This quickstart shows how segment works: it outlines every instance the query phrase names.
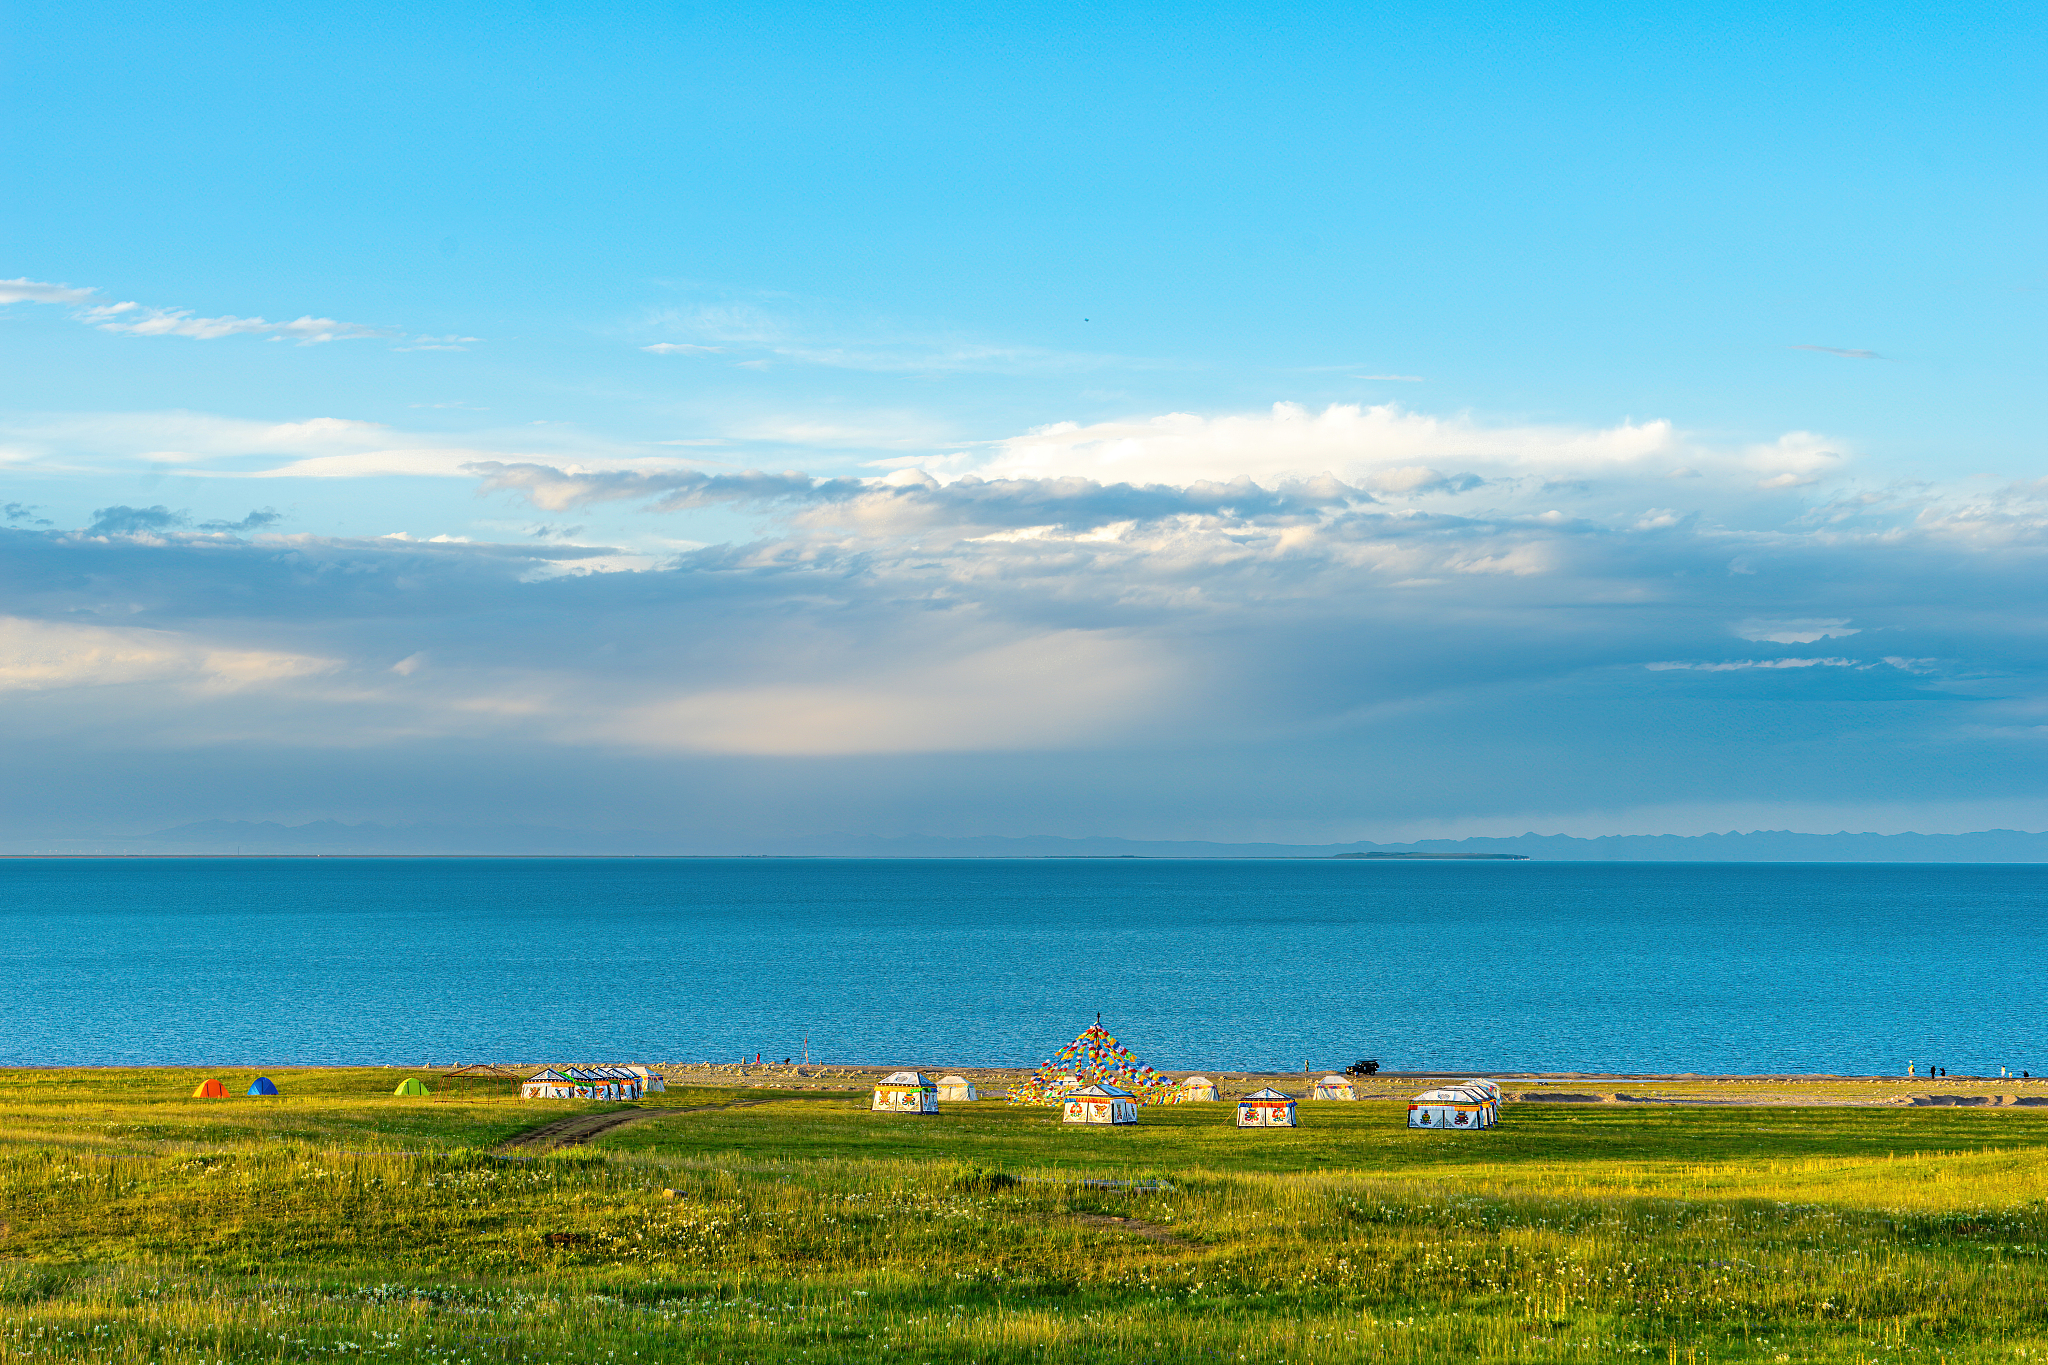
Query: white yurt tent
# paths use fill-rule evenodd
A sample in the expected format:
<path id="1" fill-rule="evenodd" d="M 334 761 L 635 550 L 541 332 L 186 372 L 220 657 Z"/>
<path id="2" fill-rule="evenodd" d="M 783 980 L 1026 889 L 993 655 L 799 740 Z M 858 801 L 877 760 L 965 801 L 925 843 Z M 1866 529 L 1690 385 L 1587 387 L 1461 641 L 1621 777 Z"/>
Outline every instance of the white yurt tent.
<path id="1" fill-rule="evenodd" d="M 875 1085 L 871 1106 L 872 1111 L 902 1114 L 937 1114 L 937 1089 L 925 1076 L 915 1071 L 899 1071 L 886 1077 Z"/>
<path id="2" fill-rule="evenodd" d="M 1458 1086 L 1430 1090 L 1416 1097 L 1409 1106 L 1408 1127 L 1415 1128 L 1473 1130 L 1490 1126 L 1494 1118 L 1491 1103 L 1482 1091 Z"/>
<path id="3" fill-rule="evenodd" d="M 1319 1100 L 1357 1100 L 1357 1095 L 1350 1078 L 1337 1074 L 1330 1074 L 1315 1083 L 1313 1098 Z"/>
<path id="4" fill-rule="evenodd" d="M 1236 1127 L 1297 1127 L 1296 1101 L 1290 1096 L 1271 1088 L 1265 1088 L 1243 1096 L 1237 1103 Z"/>
<path id="5" fill-rule="evenodd" d="M 1177 1098 L 1183 1102 L 1207 1102 L 1219 1100 L 1219 1095 L 1215 1086 L 1207 1077 L 1200 1075 L 1193 1075 L 1186 1078 L 1179 1087 Z"/>
<path id="6" fill-rule="evenodd" d="M 946 1101 L 972 1101 L 978 1099 L 978 1095 L 972 1082 L 959 1075 L 950 1075 L 941 1078 L 938 1082 L 937 1098 Z"/>
<path id="7" fill-rule="evenodd" d="M 643 1084 L 643 1092 L 647 1094 L 665 1093 L 665 1080 L 662 1074 L 650 1067 L 638 1065 L 625 1067 L 625 1069 L 641 1077 Z"/>
<path id="8" fill-rule="evenodd" d="M 1063 1099 L 1063 1122 L 1079 1124 L 1135 1124 L 1137 1115 L 1134 1096 L 1119 1087 L 1103 1084 L 1082 1087 L 1066 1093 Z"/>
<path id="9" fill-rule="evenodd" d="M 1495 1081 L 1481 1079 L 1459 1081 L 1459 1088 L 1477 1090 L 1487 1098 L 1490 1107 L 1489 1124 L 1499 1122 L 1501 1106 L 1501 1089 Z"/>

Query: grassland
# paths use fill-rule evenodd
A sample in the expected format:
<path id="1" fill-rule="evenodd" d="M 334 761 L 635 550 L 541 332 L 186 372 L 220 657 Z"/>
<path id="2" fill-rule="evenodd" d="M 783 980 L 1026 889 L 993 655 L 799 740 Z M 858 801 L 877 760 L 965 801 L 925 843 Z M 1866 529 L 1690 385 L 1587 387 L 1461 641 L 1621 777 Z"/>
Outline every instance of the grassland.
<path id="1" fill-rule="evenodd" d="M 923 1119 L 867 1115 L 858 1093 L 730 1087 L 673 1088 L 655 1115 L 582 1148 L 521 1161 L 490 1150 L 524 1129 L 601 1106 L 519 1102 L 505 1083 L 431 1081 L 431 1099 L 391 1098 L 392 1071 L 274 1072 L 281 1099 L 189 1100 L 197 1075 L 178 1071 L 0 1072 L 0 1359 L 204 1362 L 378 1358 L 460 1365 L 488 1362 L 1275 1360 L 2029 1361 L 2048 1348 L 2048 1110 L 1786 1104 L 1672 1105 L 1515 1103 L 1500 1128 L 1483 1134 L 1409 1134 L 1395 1102 L 1304 1103 L 1299 1131 L 1237 1132 L 1220 1104 L 1145 1110 L 1136 1129 L 1064 1128 L 1049 1111 L 982 1101 Z M 238 1094 L 254 1073 L 219 1073 Z"/>

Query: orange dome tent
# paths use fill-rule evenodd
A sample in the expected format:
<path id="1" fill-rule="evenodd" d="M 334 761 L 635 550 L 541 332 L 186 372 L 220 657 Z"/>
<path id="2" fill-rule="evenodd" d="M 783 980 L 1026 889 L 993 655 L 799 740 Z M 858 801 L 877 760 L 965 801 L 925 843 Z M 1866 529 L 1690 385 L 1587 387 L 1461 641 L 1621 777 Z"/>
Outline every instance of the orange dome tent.
<path id="1" fill-rule="evenodd" d="M 228 1093 L 221 1080 L 209 1078 L 199 1085 L 193 1093 L 192 1098 L 226 1098 Z"/>

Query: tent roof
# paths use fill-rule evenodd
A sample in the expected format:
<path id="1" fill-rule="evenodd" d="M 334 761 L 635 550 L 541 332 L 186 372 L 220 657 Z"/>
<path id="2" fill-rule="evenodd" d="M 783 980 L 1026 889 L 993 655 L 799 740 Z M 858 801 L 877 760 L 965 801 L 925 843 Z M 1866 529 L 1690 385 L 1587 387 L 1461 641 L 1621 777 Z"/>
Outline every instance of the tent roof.
<path id="1" fill-rule="evenodd" d="M 1290 1100 L 1295 1098 L 1269 1087 L 1242 1096 L 1243 1100 L 1271 1101 L 1276 1100 Z"/>
<path id="2" fill-rule="evenodd" d="M 1205 1085 L 1210 1085 L 1212 1084 L 1207 1077 L 1200 1075 L 1191 1075 L 1181 1082 L 1182 1086 Z"/>
<path id="3" fill-rule="evenodd" d="M 1097 1098 L 1133 1098 L 1132 1092 L 1113 1085 L 1097 1083 L 1069 1092 L 1069 1098 L 1081 1096 Z"/>
<path id="4" fill-rule="evenodd" d="M 930 1088 L 932 1083 L 918 1071 L 899 1071 L 884 1078 L 878 1085 L 923 1088 Z"/>
<path id="5" fill-rule="evenodd" d="M 1428 1091 L 1416 1097 L 1417 1102 L 1462 1103 L 1479 1103 L 1488 1098 L 1483 1092 L 1461 1087 L 1450 1087 Z"/>
<path id="6" fill-rule="evenodd" d="M 940 1078 L 939 1084 L 944 1085 L 959 1085 L 970 1084 L 965 1077 L 958 1075 L 949 1075 Z"/>
<path id="7" fill-rule="evenodd" d="M 1317 1084 L 1326 1085 L 1343 1085 L 1347 1086 L 1352 1083 L 1348 1077 L 1336 1074 L 1328 1074 Z"/>
<path id="8" fill-rule="evenodd" d="M 614 1066 L 599 1066 L 585 1067 L 571 1066 L 560 1069 L 562 1073 L 569 1078 L 582 1082 L 612 1080 L 641 1080 L 641 1076 L 627 1068 Z"/>

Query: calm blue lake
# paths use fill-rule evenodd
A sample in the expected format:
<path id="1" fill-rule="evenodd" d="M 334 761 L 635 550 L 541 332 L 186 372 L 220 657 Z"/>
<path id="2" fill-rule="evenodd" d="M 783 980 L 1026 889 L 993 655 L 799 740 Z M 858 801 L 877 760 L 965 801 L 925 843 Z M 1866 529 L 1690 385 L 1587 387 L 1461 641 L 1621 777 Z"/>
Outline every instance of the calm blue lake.
<path id="1" fill-rule="evenodd" d="M 1100 1013 L 1142 1059 L 1173 1068 L 1331 1067 L 1369 1056 L 1394 1069 L 1902 1072 L 1908 1058 L 1965 1072 L 2048 1071 L 2048 867 L 2020 865 L 1637 864 L 1275 861 L 283 860 L 0 860 L 0 1063 L 400 1063 L 558 1059 L 731 1060 L 758 1052 L 856 1063 L 1035 1064 Z"/>

